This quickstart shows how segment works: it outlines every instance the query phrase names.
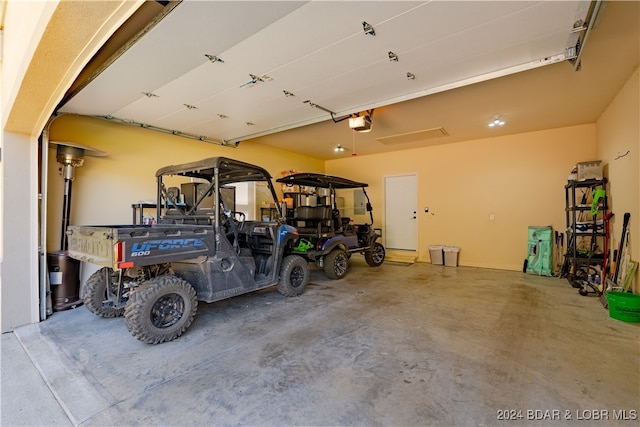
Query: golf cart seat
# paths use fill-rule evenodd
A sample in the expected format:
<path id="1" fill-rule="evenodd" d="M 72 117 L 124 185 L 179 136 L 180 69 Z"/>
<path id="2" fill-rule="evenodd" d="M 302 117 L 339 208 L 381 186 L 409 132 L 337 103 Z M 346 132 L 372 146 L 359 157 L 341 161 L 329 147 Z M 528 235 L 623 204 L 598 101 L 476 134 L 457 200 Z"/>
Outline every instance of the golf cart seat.
<path id="1" fill-rule="evenodd" d="M 300 206 L 296 208 L 294 215 L 294 219 L 296 227 L 301 234 L 308 234 L 325 233 L 330 231 L 330 208 L 327 206 Z"/>

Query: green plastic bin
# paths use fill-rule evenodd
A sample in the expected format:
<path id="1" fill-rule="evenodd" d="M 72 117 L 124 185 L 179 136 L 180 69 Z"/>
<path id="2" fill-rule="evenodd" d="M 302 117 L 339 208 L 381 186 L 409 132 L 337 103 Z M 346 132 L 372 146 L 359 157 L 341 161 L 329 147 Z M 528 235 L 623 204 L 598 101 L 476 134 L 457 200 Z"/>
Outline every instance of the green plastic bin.
<path id="1" fill-rule="evenodd" d="M 640 295 L 626 292 L 608 292 L 607 297 L 609 308 L 610 317 L 623 321 L 636 323 L 640 322 Z"/>

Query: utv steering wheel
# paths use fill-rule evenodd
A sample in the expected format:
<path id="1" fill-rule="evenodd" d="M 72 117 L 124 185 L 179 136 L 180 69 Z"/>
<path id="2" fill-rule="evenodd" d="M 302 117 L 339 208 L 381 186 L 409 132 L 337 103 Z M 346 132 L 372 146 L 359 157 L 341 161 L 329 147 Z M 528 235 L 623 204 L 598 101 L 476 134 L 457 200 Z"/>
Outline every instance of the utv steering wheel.
<path id="1" fill-rule="evenodd" d="M 243 212 L 237 211 L 229 211 L 224 211 L 224 217 L 227 219 L 223 225 L 226 229 L 225 235 L 235 248 L 239 251 L 239 232 L 243 229 L 246 216 Z"/>
<path id="2" fill-rule="evenodd" d="M 229 215 L 227 217 L 230 223 L 231 223 L 232 221 L 233 225 L 229 224 L 230 228 L 233 228 L 234 225 L 236 229 L 239 232 L 243 230 L 244 224 L 246 217 L 245 213 L 240 211 L 229 211 Z"/>

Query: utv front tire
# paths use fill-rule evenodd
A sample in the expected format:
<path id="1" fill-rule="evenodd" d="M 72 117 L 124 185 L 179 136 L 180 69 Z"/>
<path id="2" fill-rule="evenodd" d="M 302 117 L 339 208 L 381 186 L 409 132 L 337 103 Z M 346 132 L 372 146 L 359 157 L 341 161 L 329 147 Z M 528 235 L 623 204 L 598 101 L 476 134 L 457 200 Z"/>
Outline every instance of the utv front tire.
<path id="1" fill-rule="evenodd" d="M 103 267 L 91 275 L 86 282 L 82 297 L 83 303 L 89 311 L 101 317 L 108 318 L 119 317 L 123 315 L 124 311 L 124 307 L 116 308 L 108 306 L 103 306 L 103 301 L 107 300 L 107 283 L 108 281 L 114 294 L 117 290 L 117 283 L 113 283 L 112 278 L 114 273 L 112 269 L 108 267 Z"/>
<path id="2" fill-rule="evenodd" d="M 144 283 L 130 294 L 124 313 L 126 325 L 130 333 L 140 341 L 150 344 L 157 344 L 170 341 L 182 335 L 191 324 L 195 316 L 197 308 L 196 292 L 190 284 L 184 280 L 175 276 L 159 276 Z"/>
<path id="3" fill-rule="evenodd" d="M 289 297 L 298 296 L 303 293 L 304 289 L 308 283 L 310 274 L 307 261 L 301 257 L 296 255 L 290 255 L 284 258 L 280 272 L 278 287 L 278 291 L 283 295 Z"/>
<path id="4" fill-rule="evenodd" d="M 341 279 L 347 274 L 349 257 L 345 251 L 341 249 L 337 248 L 326 255 L 324 259 L 323 265 L 323 269 L 326 276 L 331 279 L 336 280 Z"/>
<path id="5" fill-rule="evenodd" d="M 379 242 L 375 242 L 373 248 L 370 250 L 365 252 L 365 259 L 368 265 L 372 267 L 376 267 L 381 265 L 385 258 L 385 249 L 383 245 Z"/>

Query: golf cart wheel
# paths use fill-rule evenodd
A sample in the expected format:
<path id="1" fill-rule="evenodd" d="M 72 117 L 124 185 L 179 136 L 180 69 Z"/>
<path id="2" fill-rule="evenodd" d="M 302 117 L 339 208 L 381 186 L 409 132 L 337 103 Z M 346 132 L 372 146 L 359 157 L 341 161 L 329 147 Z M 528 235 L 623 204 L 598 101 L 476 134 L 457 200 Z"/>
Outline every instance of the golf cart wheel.
<path id="1" fill-rule="evenodd" d="M 175 276 L 167 275 L 154 278 L 144 283 L 131 293 L 125 309 L 125 322 L 130 333 L 140 341 L 150 344 L 157 344 L 170 341 L 182 335 L 191 324 L 195 316 L 197 308 L 196 292 L 190 284 L 184 280 Z"/>
<path id="2" fill-rule="evenodd" d="M 103 267 L 91 275 L 86 282 L 83 292 L 82 299 L 84 305 L 89 311 L 101 317 L 108 318 L 119 317 L 123 315 L 124 311 L 124 307 L 116 308 L 107 306 L 103 306 L 103 302 L 107 299 L 107 284 L 108 282 L 112 293 L 116 293 L 118 285 L 116 280 L 114 283 L 114 271 L 108 267 Z"/>
<path id="3" fill-rule="evenodd" d="M 336 248 L 326 255 L 324 259 L 323 269 L 326 276 L 331 279 L 336 280 L 343 278 L 347 274 L 348 266 L 348 257 L 346 252 L 342 249 Z"/>
<path id="4" fill-rule="evenodd" d="M 379 242 L 375 242 L 373 248 L 365 253 L 365 259 L 368 265 L 372 267 L 376 267 L 381 265 L 385 258 L 385 249 L 383 245 Z"/>
<path id="5" fill-rule="evenodd" d="M 290 255 L 284 258 L 280 272 L 278 287 L 278 292 L 287 297 L 297 296 L 303 293 L 304 289 L 308 283 L 309 279 L 309 268 L 306 260 L 299 256 L 294 255 Z"/>

